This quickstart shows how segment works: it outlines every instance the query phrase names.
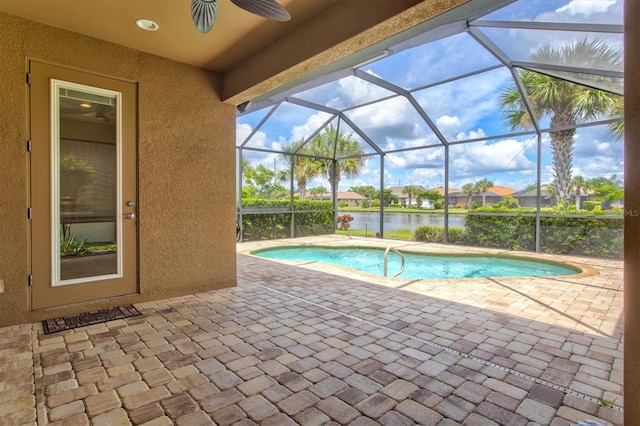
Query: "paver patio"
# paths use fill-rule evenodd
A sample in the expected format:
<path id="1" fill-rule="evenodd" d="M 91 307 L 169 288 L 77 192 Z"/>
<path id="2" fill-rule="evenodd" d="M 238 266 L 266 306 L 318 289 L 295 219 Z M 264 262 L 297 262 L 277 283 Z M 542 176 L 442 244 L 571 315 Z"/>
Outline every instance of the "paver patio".
<path id="1" fill-rule="evenodd" d="M 0 328 L 0 424 L 107 425 L 145 424 L 152 425 L 295 425 L 345 424 L 362 425 L 569 425 L 589 418 L 605 425 L 622 423 L 622 263 L 617 261 L 538 255 L 534 256 L 585 264 L 586 274 L 565 277 L 395 281 L 318 263 L 269 261 L 246 254 L 257 247 L 302 243 L 395 246 L 416 251 L 458 251 L 462 248 L 397 241 L 330 236 L 238 244 L 238 287 L 137 305 L 145 315 L 44 336 L 41 323 Z M 464 249 L 468 251 L 497 253 L 493 250 Z"/>

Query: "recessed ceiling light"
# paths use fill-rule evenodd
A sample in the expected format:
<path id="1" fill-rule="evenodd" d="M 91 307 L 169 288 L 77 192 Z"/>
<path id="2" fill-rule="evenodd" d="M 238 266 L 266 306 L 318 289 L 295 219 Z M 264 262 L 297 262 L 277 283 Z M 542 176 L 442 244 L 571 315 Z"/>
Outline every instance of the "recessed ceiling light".
<path id="1" fill-rule="evenodd" d="M 136 21 L 136 25 L 140 28 L 149 31 L 155 31 L 159 28 L 158 24 L 151 20 L 145 19 L 139 19 Z"/>

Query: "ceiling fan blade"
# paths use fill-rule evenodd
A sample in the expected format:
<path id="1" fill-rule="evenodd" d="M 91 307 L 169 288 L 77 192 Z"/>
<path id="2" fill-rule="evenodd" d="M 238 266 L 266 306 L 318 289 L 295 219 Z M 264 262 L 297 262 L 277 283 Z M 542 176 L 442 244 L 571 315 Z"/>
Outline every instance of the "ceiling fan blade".
<path id="1" fill-rule="evenodd" d="M 291 19 L 291 17 L 288 11 L 274 0 L 231 0 L 235 5 L 250 12 L 266 18 L 278 21 L 287 21 Z"/>
<path id="2" fill-rule="evenodd" d="M 193 21 L 198 31 L 202 33 L 206 33 L 210 31 L 214 24 L 218 13 L 218 7 L 217 0 L 192 0 L 191 11 Z"/>

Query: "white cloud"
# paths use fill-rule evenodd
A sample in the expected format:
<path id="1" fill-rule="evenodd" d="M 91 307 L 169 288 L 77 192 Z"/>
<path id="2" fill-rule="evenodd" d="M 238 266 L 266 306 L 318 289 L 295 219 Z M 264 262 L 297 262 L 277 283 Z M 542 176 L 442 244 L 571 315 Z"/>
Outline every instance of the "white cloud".
<path id="1" fill-rule="evenodd" d="M 256 167 L 261 164 L 266 167 L 273 168 L 274 160 L 277 162 L 281 157 L 281 155 L 277 153 L 267 153 L 259 151 L 247 150 L 243 150 L 243 157 L 249 160 L 252 167 Z M 258 131 L 252 137 L 246 146 L 247 148 L 268 149 L 276 151 L 281 151 L 284 140 L 280 139 L 276 141 L 268 141 L 265 133 Z M 253 130 L 249 124 L 245 123 L 238 123 L 236 126 L 236 144 L 239 145 L 250 135 Z"/>
<path id="2" fill-rule="evenodd" d="M 470 178 L 475 179 L 485 177 L 491 179 L 497 184 L 497 177 L 509 172 L 522 172 L 535 170 L 535 162 L 528 159 L 525 155 L 527 141 L 508 139 L 493 143 L 481 142 L 452 146 L 450 150 L 451 160 L 450 172 L 453 179 Z"/>
<path id="3" fill-rule="evenodd" d="M 306 139 L 310 135 L 319 128 L 329 119 L 330 115 L 326 113 L 322 112 L 317 112 L 309 117 L 306 122 L 298 126 L 294 126 L 291 130 L 291 137 L 290 141 L 294 141 L 302 139 Z"/>
<path id="4" fill-rule="evenodd" d="M 486 135 L 482 128 L 480 128 L 476 130 L 478 131 L 470 131 L 469 133 L 461 132 L 456 135 L 456 140 L 461 141 L 459 140 L 464 140 L 475 139 L 484 138 Z"/>
<path id="5" fill-rule="evenodd" d="M 442 133 L 446 135 L 450 135 L 458 132 L 461 125 L 459 117 L 453 117 L 446 115 L 444 115 L 437 118 L 435 122 L 436 126 Z"/>
<path id="6" fill-rule="evenodd" d="M 437 169 L 425 168 L 419 168 L 421 169 L 416 169 L 406 176 L 409 178 L 407 184 L 421 185 L 427 189 L 444 186 L 444 172 L 442 168 Z"/>
<path id="7" fill-rule="evenodd" d="M 616 0 L 571 0 L 569 3 L 557 9 L 556 12 L 561 13 L 566 12 L 572 15 L 583 15 L 588 16 L 597 13 L 605 13 L 612 5 L 616 4 Z"/>
<path id="8" fill-rule="evenodd" d="M 238 146 L 242 144 L 249 135 L 251 133 L 252 129 L 250 125 L 246 123 L 237 123 L 236 126 L 236 146 Z"/>
<path id="9" fill-rule="evenodd" d="M 443 168 L 444 160 L 444 148 L 428 148 L 430 149 L 416 150 L 392 154 L 388 154 L 385 158 L 385 168 L 390 169 L 437 168 Z"/>
<path id="10" fill-rule="evenodd" d="M 400 96 L 381 102 L 346 112 L 346 115 L 378 145 L 384 150 L 390 150 L 429 145 L 439 142 L 426 123 L 406 98 Z"/>
<path id="11" fill-rule="evenodd" d="M 454 138 L 459 131 L 467 132 L 480 126 L 486 129 L 490 123 L 494 129 L 487 133 L 494 134 L 503 133 L 497 108 L 497 99 L 500 93 L 508 86 L 513 83 L 510 73 L 505 69 L 501 68 L 433 87 L 416 93 L 416 98 L 420 104 L 431 117 L 438 117 L 435 123 L 447 138 Z M 457 121 L 450 121 L 453 117 Z"/>
<path id="12" fill-rule="evenodd" d="M 378 99 L 392 94 L 387 90 L 354 76 L 349 76 L 331 84 L 327 87 L 321 87 L 323 91 L 328 90 L 332 90 L 332 97 L 326 102 L 326 106 L 339 109 L 363 103 L 374 99 Z"/>

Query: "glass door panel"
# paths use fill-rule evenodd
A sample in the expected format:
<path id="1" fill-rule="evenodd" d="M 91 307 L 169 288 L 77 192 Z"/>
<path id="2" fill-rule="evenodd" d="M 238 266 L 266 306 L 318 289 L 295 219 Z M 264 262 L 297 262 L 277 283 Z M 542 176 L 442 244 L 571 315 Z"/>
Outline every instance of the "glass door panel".
<path id="1" fill-rule="evenodd" d="M 74 284 L 121 274 L 119 258 L 120 222 L 119 205 L 120 179 L 119 93 L 60 81 L 53 81 L 54 99 L 54 119 L 57 129 L 54 135 L 54 177 L 52 181 L 54 221 L 53 250 L 54 256 L 54 285 Z"/>

